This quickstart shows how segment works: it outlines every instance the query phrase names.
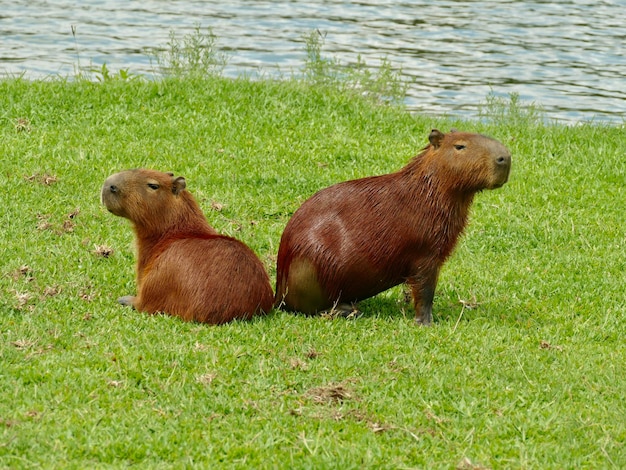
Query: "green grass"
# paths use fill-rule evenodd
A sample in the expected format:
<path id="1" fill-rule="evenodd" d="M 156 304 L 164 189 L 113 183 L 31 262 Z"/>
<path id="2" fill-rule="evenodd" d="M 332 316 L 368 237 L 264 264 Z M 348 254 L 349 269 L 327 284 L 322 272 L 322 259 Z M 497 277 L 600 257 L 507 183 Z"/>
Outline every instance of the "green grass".
<path id="1" fill-rule="evenodd" d="M 582 125 L 569 127 L 543 123 L 534 110 L 489 99 L 484 120 L 467 122 L 412 116 L 400 108 L 379 103 L 331 85 L 303 80 L 268 81 L 230 80 L 215 74 L 197 74 L 148 82 L 109 75 L 102 82 L 0 80 L 0 218 L 3 227 L 0 262 L 0 468 L 194 467 L 287 468 L 618 468 L 626 467 L 626 356 L 624 203 L 625 199 L 625 126 Z M 442 273 L 435 300 L 433 328 L 418 328 L 400 287 L 362 303 L 363 317 L 353 321 L 311 318 L 280 312 L 252 321 L 213 327 L 139 313 L 117 306 L 115 298 L 135 291 L 132 233 L 127 221 L 110 215 L 99 203 L 100 186 L 109 173 L 142 165 L 183 175 L 215 229 L 245 241 L 258 253 L 274 280 L 278 241 L 289 216 L 315 191 L 338 181 L 397 170 L 425 145 L 430 128 L 480 131 L 503 141 L 513 152 L 513 171 L 506 187 L 478 195 L 466 234 Z M 97 253 L 102 245 L 114 250 L 108 258 Z"/>

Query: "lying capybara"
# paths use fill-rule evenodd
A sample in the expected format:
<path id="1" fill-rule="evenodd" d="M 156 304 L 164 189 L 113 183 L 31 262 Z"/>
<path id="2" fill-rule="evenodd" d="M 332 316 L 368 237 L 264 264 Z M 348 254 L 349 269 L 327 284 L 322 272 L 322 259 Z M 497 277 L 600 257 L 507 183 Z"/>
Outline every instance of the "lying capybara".
<path id="1" fill-rule="evenodd" d="M 237 319 L 248 319 L 254 315 L 270 311 L 273 304 L 273 294 L 268 276 L 261 262 L 251 249 L 236 239 L 218 234 L 208 223 L 194 198 L 186 189 L 185 178 L 144 168 L 119 172 L 106 179 L 101 192 L 102 201 L 111 213 L 129 219 L 133 224 L 137 247 L 137 297 L 128 296 L 118 299 L 121 304 L 133 306 L 137 310 L 152 313 L 161 312 L 180 317 L 184 320 L 218 324 Z"/>
<path id="2" fill-rule="evenodd" d="M 339 183 L 318 192 L 302 204 L 289 221 L 281 238 L 277 262 L 276 306 L 309 314 L 330 310 L 346 314 L 353 311 L 355 303 L 404 282 L 411 288 L 417 323 L 428 324 L 432 321 L 432 306 L 439 270 L 452 251 L 467 222 L 468 212 L 474 196 L 480 190 L 498 188 L 507 182 L 511 165 L 511 153 L 502 143 L 482 135 L 455 131 L 445 134 L 435 129 L 429 135 L 430 144 L 398 172 Z"/>

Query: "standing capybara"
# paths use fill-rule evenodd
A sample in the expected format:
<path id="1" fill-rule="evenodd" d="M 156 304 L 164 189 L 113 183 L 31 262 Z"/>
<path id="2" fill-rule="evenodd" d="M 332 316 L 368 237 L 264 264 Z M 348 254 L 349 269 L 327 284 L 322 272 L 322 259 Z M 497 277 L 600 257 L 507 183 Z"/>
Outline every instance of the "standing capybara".
<path id="1" fill-rule="evenodd" d="M 435 129 L 429 135 L 430 144 L 406 166 L 395 173 L 343 182 L 322 190 L 303 203 L 290 219 L 281 238 L 277 262 L 276 306 L 309 314 L 331 309 L 343 313 L 353 312 L 353 304 L 406 281 L 411 288 L 417 323 L 428 324 L 432 321 L 432 306 L 439 270 L 452 251 L 467 222 L 468 212 L 474 196 L 480 190 L 498 188 L 508 180 L 511 163 L 510 151 L 499 142 L 483 135 L 453 131 L 446 135 Z"/>
<path id="2" fill-rule="evenodd" d="M 135 232 L 137 248 L 137 297 L 127 296 L 118 299 L 121 304 L 133 306 L 137 310 L 152 313 L 161 312 L 180 317 L 184 320 L 218 324 L 237 319 L 247 319 L 256 314 L 270 311 L 273 304 L 273 295 L 268 276 L 261 262 L 251 249 L 236 239 L 218 234 L 208 223 L 194 198 L 186 189 L 185 178 L 142 168 L 117 173 L 106 179 L 101 192 L 102 201 L 111 213 L 131 220 Z"/>

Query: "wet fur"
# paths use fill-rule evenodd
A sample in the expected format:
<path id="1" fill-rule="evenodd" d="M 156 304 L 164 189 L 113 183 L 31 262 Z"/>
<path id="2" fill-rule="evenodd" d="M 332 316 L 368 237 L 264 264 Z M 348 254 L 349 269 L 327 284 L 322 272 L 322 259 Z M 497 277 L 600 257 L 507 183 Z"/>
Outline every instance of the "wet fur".
<path id="1" fill-rule="evenodd" d="M 137 252 L 137 297 L 130 296 L 120 299 L 121 303 L 130 304 L 138 310 L 150 313 L 163 312 L 190 321 L 219 324 L 236 319 L 247 319 L 272 309 L 273 295 L 268 276 L 261 262 L 251 249 L 236 239 L 218 234 L 208 223 L 194 198 L 186 189 L 185 180 L 168 173 L 139 169 L 118 173 L 108 178 L 102 189 L 102 199 L 111 213 L 130 219 L 136 236 Z"/>
<path id="2" fill-rule="evenodd" d="M 411 286 L 417 321 L 427 324 L 431 322 L 432 302 L 440 267 L 450 255 L 466 225 L 470 206 L 476 193 L 482 189 L 499 187 L 507 181 L 510 165 L 510 153 L 502 144 L 485 136 L 456 132 L 445 134 L 433 129 L 429 137 L 431 143 L 407 165 L 398 172 L 339 183 L 316 193 L 297 210 L 287 225 L 281 239 L 277 262 L 276 306 L 312 314 L 340 305 L 357 302 L 404 282 Z M 465 146 L 460 151 L 456 146 Z"/>

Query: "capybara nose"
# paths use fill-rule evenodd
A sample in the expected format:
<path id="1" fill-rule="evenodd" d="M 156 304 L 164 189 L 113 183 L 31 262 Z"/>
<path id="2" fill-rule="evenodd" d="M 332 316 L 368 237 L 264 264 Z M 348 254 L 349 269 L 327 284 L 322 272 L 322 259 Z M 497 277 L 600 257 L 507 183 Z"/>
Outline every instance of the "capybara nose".
<path id="1" fill-rule="evenodd" d="M 504 155 L 496 158 L 496 164 L 499 166 L 510 166 L 511 162 L 511 157 L 508 155 Z"/>
<path id="2" fill-rule="evenodd" d="M 113 185 L 110 185 L 109 189 L 111 193 L 116 193 L 118 192 L 118 188 L 117 186 L 112 184 Z"/>

